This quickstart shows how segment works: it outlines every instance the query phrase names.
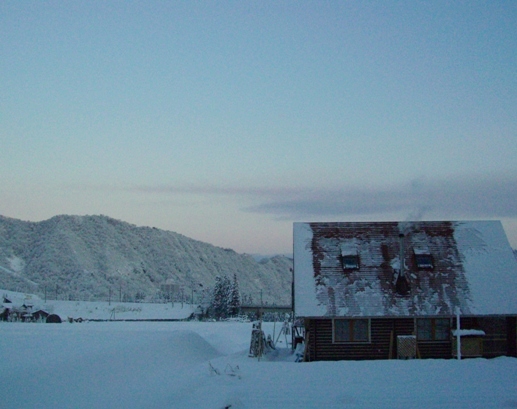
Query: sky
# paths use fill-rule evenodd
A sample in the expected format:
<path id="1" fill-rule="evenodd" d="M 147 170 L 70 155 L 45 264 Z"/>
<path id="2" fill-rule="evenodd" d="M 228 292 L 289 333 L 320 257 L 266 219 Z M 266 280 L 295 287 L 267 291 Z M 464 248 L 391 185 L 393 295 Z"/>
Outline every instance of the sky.
<path id="1" fill-rule="evenodd" d="M 0 5 L 0 215 L 37 222 L 61 214 L 102 214 L 141 226 L 154 226 L 239 252 L 267 254 L 292 253 L 293 221 L 476 220 L 501 219 L 512 246 L 517 249 L 517 3 L 513 1 L 114 1 L 3 1 Z"/>

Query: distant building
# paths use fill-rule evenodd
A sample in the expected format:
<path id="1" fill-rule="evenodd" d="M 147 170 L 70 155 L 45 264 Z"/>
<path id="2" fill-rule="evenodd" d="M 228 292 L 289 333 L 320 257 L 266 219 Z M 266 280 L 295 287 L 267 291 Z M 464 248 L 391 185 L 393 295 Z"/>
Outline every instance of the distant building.
<path id="1" fill-rule="evenodd" d="M 173 297 L 180 292 L 180 286 L 177 284 L 173 284 L 171 279 L 167 279 L 165 283 L 160 285 L 160 290 L 161 290 L 163 294 L 167 294 L 171 297 Z"/>
<path id="2" fill-rule="evenodd" d="M 4 303 L 0 305 L 0 320 L 7 321 L 16 321 L 31 322 L 44 321 L 49 314 L 45 311 L 30 304 L 22 304 L 24 305 L 13 304 L 11 301 L 4 299 Z"/>
<path id="3" fill-rule="evenodd" d="M 304 320 L 306 335 L 306 360 L 379 359 L 418 357 L 427 358 L 450 358 L 456 355 L 456 315 L 460 314 L 462 356 L 517 356 L 517 262 L 499 221 L 483 221 L 461 222 L 442 221 L 438 222 L 370 222 L 294 223 L 294 304 L 295 316 Z"/>

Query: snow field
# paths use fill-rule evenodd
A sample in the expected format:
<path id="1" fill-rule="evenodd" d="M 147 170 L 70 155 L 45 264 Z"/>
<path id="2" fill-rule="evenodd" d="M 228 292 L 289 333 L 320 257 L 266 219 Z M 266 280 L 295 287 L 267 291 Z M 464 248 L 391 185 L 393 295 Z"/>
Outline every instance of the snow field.
<path id="1" fill-rule="evenodd" d="M 40 324 L 0 323 L 0 381 L 3 389 L 0 395 L 0 408 L 179 408 L 220 409 L 228 406 L 233 409 L 342 408 L 517 408 L 517 359 L 512 358 L 457 360 L 370 361 L 355 361 L 296 363 L 288 350 L 277 350 L 260 361 L 247 357 L 252 328 L 250 323 L 226 322 L 205 323 L 201 322 L 90 322 L 78 324 Z M 273 335 L 273 323 L 265 323 L 265 333 Z M 277 323 L 275 330 L 277 336 L 282 324 Z M 219 371 L 219 375 L 210 370 L 210 365 Z"/>

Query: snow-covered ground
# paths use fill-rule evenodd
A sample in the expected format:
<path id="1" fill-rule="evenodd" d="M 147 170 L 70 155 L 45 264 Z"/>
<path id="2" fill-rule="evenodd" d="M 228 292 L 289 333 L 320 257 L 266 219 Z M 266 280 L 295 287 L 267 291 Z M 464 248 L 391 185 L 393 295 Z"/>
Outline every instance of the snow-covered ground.
<path id="1" fill-rule="evenodd" d="M 134 303 L 112 302 L 101 302 L 48 300 L 46 301 L 33 294 L 29 294 L 4 290 L 0 290 L 0 297 L 8 299 L 11 303 L 6 303 L 0 304 L 0 311 L 7 306 L 21 307 L 25 305 L 31 306 L 30 311 L 35 311 L 42 310 L 50 314 L 57 314 L 64 322 L 70 319 L 95 320 L 181 320 L 186 319 L 192 315 L 196 310 L 196 306 L 185 303 L 176 302 L 174 303 Z"/>
<path id="2" fill-rule="evenodd" d="M 29 408 L 194 408 L 198 409 L 241 408 L 251 409 L 352 408 L 517 408 L 517 359 L 504 357 L 495 359 L 384 361 L 356 361 L 296 363 L 288 350 L 277 349 L 261 360 L 248 357 L 252 323 L 227 322 L 94 322 L 51 324 L 17 323 L 0 322 L 0 408 L 18 409 Z M 265 323 L 266 333 L 273 335 L 273 323 Z M 277 338 L 280 325 L 274 327 Z"/>
<path id="3" fill-rule="evenodd" d="M 64 321 L 69 317 L 74 319 L 105 320 L 177 320 L 189 318 L 195 310 L 195 307 L 186 303 L 144 303 L 92 302 L 78 301 L 74 302 L 64 301 L 49 301 L 40 305 L 42 309 L 50 313 L 58 314 Z"/>

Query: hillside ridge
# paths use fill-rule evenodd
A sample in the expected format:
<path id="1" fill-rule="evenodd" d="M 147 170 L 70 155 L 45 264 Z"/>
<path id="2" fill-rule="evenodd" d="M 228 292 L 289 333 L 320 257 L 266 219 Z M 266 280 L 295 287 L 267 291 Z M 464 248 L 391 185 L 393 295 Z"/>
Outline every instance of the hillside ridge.
<path id="1" fill-rule="evenodd" d="M 44 296 L 75 300 L 101 300 L 111 298 L 130 300 L 158 300 L 168 297 L 198 299 L 206 296 L 218 275 L 237 276 L 241 292 L 248 301 L 259 301 L 261 292 L 265 303 L 290 305 L 292 259 L 279 255 L 258 262 L 249 254 L 241 254 L 187 237 L 181 234 L 152 227 L 141 227 L 103 215 L 82 216 L 68 215 L 59 215 L 40 222 L 31 222 L 0 216 L 0 280 L 2 287 L 13 291 L 32 292 Z"/>

